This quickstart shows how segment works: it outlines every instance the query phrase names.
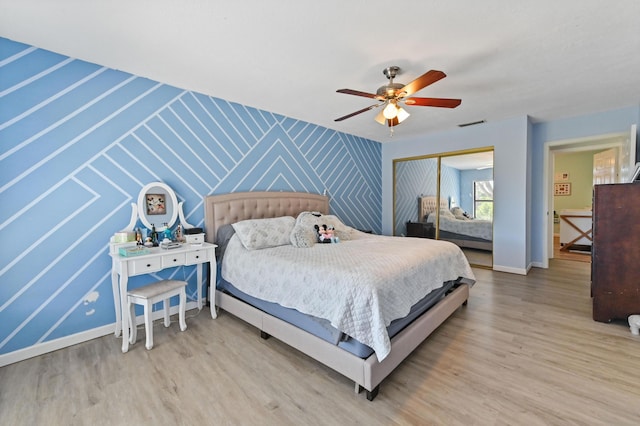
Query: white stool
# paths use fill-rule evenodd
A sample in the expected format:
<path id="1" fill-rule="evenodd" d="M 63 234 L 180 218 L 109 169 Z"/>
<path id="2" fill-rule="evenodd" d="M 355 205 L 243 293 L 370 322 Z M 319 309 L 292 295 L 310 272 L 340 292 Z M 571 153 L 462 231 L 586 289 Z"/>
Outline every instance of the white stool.
<path id="1" fill-rule="evenodd" d="M 165 327 L 169 327 L 170 323 L 169 313 L 170 305 L 170 298 L 174 296 L 179 296 L 179 322 L 181 331 L 186 330 L 185 314 L 186 300 L 186 293 L 185 288 L 188 282 L 176 280 L 163 280 L 128 291 L 129 321 L 129 325 L 131 330 L 129 342 L 135 344 L 137 337 L 137 331 L 135 321 L 135 304 L 144 306 L 144 316 L 146 336 L 146 347 L 148 351 L 153 348 L 153 329 L 152 320 L 153 304 L 162 301 L 164 310 L 164 323 Z"/>

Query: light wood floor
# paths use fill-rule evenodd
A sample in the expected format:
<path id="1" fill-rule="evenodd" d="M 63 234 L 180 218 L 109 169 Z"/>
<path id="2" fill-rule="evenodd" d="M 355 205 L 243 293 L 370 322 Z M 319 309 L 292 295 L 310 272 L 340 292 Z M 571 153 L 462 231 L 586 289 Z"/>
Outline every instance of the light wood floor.
<path id="1" fill-rule="evenodd" d="M 591 263 L 591 252 L 567 251 L 561 251 L 560 239 L 559 235 L 554 235 L 554 258 L 559 259 L 566 260 L 570 260 Z"/>
<path id="2" fill-rule="evenodd" d="M 527 277 L 475 268 L 477 280 L 467 307 L 462 307 L 382 383 L 378 397 L 371 403 L 361 394 L 354 394 L 353 383 L 274 339 L 261 340 L 257 331 L 224 312 L 214 321 L 204 311 L 197 315 L 192 310 L 186 331 L 181 333 L 175 320 L 168 330 L 156 321 L 154 331 L 155 348 L 147 352 L 141 339 L 126 355 L 120 352 L 120 341 L 111 335 L 1 368 L 0 373 L 0 423 L 8 425 L 221 425 L 234 424 L 299 425 L 391 424 L 482 425 L 638 425 L 640 420 L 640 338 L 632 336 L 624 322 L 605 324 L 592 321 L 589 291 L 589 263 L 552 260 L 550 270 L 533 269 Z"/>

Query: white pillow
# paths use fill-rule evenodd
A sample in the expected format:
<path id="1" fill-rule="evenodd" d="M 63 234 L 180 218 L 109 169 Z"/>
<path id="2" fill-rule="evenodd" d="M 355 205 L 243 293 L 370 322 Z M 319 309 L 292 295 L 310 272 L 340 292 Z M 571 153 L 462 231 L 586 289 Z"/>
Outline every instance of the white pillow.
<path id="1" fill-rule="evenodd" d="M 441 210 L 440 208 L 440 217 L 445 217 L 451 219 L 455 219 L 455 216 L 447 209 L 442 208 Z"/>
<path id="2" fill-rule="evenodd" d="M 294 227 L 296 220 L 291 216 L 281 216 L 283 217 L 260 219 L 254 219 L 241 221 L 233 224 L 233 228 L 246 249 L 253 250 L 286 245 L 290 244 L 290 234 Z"/>
<path id="3" fill-rule="evenodd" d="M 451 210 L 451 212 L 457 220 L 468 220 L 468 217 L 466 217 L 463 210 L 459 207 L 453 207 Z"/>
<path id="4" fill-rule="evenodd" d="M 325 215 L 315 212 L 301 212 L 298 216 L 290 236 L 290 241 L 293 246 L 300 248 L 313 246 L 317 241 L 317 235 L 313 225 L 321 226 L 324 224 L 334 227 L 334 235 L 341 240 L 346 240 L 350 239 L 352 228 L 345 225 L 335 215 Z"/>

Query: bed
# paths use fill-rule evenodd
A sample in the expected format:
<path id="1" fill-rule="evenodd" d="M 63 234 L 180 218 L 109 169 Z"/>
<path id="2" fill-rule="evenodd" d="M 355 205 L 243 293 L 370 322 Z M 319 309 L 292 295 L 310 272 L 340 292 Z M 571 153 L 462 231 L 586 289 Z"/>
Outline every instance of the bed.
<path id="1" fill-rule="evenodd" d="M 296 218 L 296 226 L 303 215 L 313 212 L 324 215 L 321 219 L 330 218 L 328 197 L 315 194 L 280 192 L 251 192 L 209 196 L 205 198 L 205 225 L 207 241 L 222 244 L 223 249 L 219 282 L 213 292 L 212 307 L 228 312 L 259 329 L 264 338 L 272 336 L 297 349 L 354 381 L 357 393 L 364 388 L 368 400 L 373 400 L 378 392 L 380 383 L 423 341 L 441 324 L 468 300 L 470 287 L 474 281 L 473 273 L 460 250 L 452 244 L 430 240 L 419 242 L 408 238 L 377 236 L 361 232 L 348 227 L 340 230 L 342 237 L 349 233 L 349 239 L 336 244 L 316 244 L 309 248 L 300 248 L 284 245 L 256 250 L 247 250 L 240 231 L 224 242 L 218 231 L 230 228 L 224 225 L 252 222 L 256 219 L 279 218 Z M 404 316 L 391 319 L 389 312 L 394 310 L 389 303 L 372 304 L 371 312 L 367 311 L 364 320 L 358 314 L 343 322 L 329 314 L 313 311 L 327 309 L 324 304 L 315 302 L 310 311 L 289 306 L 290 300 L 271 300 L 275 287 L 287 285 L 284 278 L 270 282 L 266 276 L 259 275 L 266 284 L 260 289 L 245 290 L 253 278 L 248 275 L 255 268 L 260 275 L 266 271 L 254 266 L 263 262 L 240 256 L 271 256 L 269 263 L 277 271 L 287 267 L 285 261 L 293 256 L 308 256 L 315 261 L 326 262 L 334 255 L 331 268 L 314 268 L 305 275 L 300 270 L 301 261 L 295 260 L 295 268 L 289 266 L 291 286 L 315 275 L 323 275 L 328 295 L 339 291 L 339 286 L 330 284 L 347 274 L 339 259 L 352 256 L 348 250 L 363 251 L 370 247 L 369 255 L 358 258 L 372 258 L 367 265 L 364 260 L 353 260 L 353 270 L 360 271 L 353 277 L 365 283 L 353 294 L 371 290 L 368 281 L 374 263 L 380 263 L 381 244 L 400 244 L 404 241 L 420 244 L 439 244 L 437 253 L 431 262 L 440 262 L 448 267 L 433 268 L 429 278 L 446 276 L 438 286 L 418 300 Z M 419 292 L 411 285 L 398 292 L 398 282 L 409 281 L 411 277 L 397 277 L 397 280 L 387 280 L 389 285 L 376 287 L 374 299 L 389 300 L 390 289 L 396 288 L 397 294 L 411 294 Z M 306 284 L 294 291 L 288 291 L 286 298 L 299 293 L 313 284 Z M 452 271 L 451 263 L 454 256 L 456 262 L 464 262 L 455 267 L 464 272 Z M 234 263 L 251 264 L 252 268 L 234 268 Z M 361 306 L 349 303 L 348 308 L 360 313 Z M 372 297 L 358 297 L 370 304 Z M 405 307 L 415 301 L 404 300 Z M 339 275 L 331 276 L 332 271 Z"/>
<path id="2" fill-rule="evenodd" d="M 447 200 L 440 199 L 440 211 L 438 239 L 452 242 L 460 247 L 477 249 L 488 251 L 492 251 L 493 247 L 492 239 L 493 227 L 492 221 L 467 218 L 458 214 L 457 216 L 453 214 L 449 208 Z M 421 221 L 436 227 L 436 214 L 438 207 L 436 197 L 430 196 L 419 197 L 419 217 Z"/>

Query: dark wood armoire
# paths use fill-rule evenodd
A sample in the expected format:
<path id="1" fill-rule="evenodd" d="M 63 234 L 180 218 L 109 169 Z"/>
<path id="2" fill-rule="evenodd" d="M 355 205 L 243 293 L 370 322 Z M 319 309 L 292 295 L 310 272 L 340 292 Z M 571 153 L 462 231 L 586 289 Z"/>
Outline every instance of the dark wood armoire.
<path id="1" fill-rule="evenodd" d="M 640 314 L 640 183 L 608 184 L 594 186 L 593 211 L 592 281 L 591 290 L 593 302 L 593 320 L 607 322 L 616 319 L 625 319 L 632 314 Z"/>

